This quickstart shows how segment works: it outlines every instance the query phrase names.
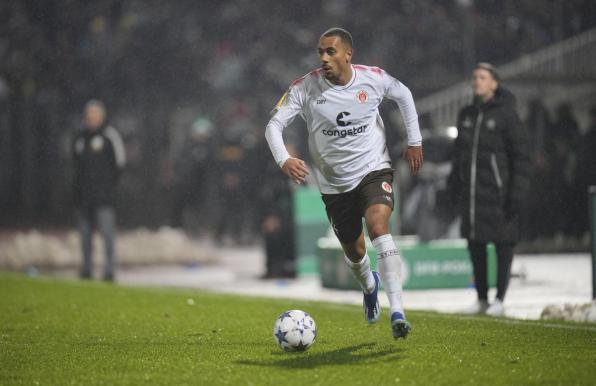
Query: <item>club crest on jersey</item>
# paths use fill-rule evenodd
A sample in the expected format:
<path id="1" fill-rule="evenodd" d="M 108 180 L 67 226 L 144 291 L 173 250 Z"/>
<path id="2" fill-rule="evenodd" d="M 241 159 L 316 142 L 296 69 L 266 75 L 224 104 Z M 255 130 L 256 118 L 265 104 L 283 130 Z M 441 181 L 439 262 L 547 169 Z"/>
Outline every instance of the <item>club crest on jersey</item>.
<path id="1" fill-rule="evenodd" d="M 381 185 L 382 189 L 386 192 L 388 193 L 392 193 L 392 187 L 388 182 L 384 181 L 383 181 Z"/>
<path id="2" fill-rule="evenodd" d="M 363 103 L 367 102 L 368 98 L 368 94 L 366 91 L 362 90 L 357 93 L 357 100 L 359 103 Z"/>
<path id="3" fill-rule="evenodd" d="M 95 152 L 98 152 L 102 150 L 104 145 L 104 141 L 102 137 L 97 135 L 91 139 L 90 145 L 91 149 Z"/>

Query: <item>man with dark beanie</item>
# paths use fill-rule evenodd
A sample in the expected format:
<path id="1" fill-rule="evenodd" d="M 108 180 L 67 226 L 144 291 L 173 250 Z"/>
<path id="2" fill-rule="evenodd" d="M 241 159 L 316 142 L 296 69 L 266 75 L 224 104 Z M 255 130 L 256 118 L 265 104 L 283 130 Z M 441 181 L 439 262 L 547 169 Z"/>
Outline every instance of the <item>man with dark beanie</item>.
<path id="1" fill-rule="evenodd" d="M 478 297 L 477 301 L 467 312 L 475 314 L 486 314 L 492 316 L 504 316 L 503 304 L 509 281 L 514 246 L 519 237 L 519 216 L 523 199 L 529 187 L 530 166 L 527 131 L 521 122 L 515 107 L 515 97 L 500 85 L 499 75 L 493 66 L 487 63 L 478 63 L 473 72 L 473 103 L 460 110 L 457 123 L 458 135 L 455 144 L 452 171 L 448 181 L 448 188 L 453 201 L 458 205 L 462 218 L 461 233 L 467 240 L 474 273 L 474 279 Z M 490 241 L 495 244 L 497 255 L 497 292 L 495 301 L 489 306 L 487 276 L 487 245 Z"/>

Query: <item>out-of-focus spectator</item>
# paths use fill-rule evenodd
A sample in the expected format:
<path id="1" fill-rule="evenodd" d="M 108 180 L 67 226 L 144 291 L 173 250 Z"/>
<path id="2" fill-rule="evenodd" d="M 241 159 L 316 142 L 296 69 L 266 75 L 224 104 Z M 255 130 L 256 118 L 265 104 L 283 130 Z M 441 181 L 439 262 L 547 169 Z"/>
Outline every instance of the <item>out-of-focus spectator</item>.
<path id="1" fill-rule="evenodd" d="M 218 125 L 221 127 L 217 141 L 216 154 L 216 162 L 214 166 L 217 172 L 214 183 L 219 189 L 219 203 L 220 211 L 216 229 L 215 238 L 218 243 L 226 241 L 224 237 L 229 236 L 234 244 L 242 243 L 243 232 L 247 223 L 246 213 L 247 207 L 247 198 L 250 194 L 247 182 L 248 175 L 249 147 L 244 141 L 251 138 L 249 129 L 252 125 L 249 118 L 249 113 L 246 103 L 239 99 L 231 101 L 222 112 Z"/>
<path id="2" fill-rule="evenodd" d="M 449 238 L 451 225 L 458 215 L 449 201 L 446 185 L 451 169 L 451 156 L 453 152 L 453 140 L 442 130 L 435 130 L 434 133 L 430 131 L 424 134 L 425 157 L 423 166 L 420 171 L 413 179 L 415 185 L 403 201 L 400 216 L 401 227 L 414 226 L 415 231 L 422 243 L 437 239 Z"/>
<path id="3" fill-rule="evenodd" d="M 125 164 L 125 152 L 122 140 L 118 132 L 106 123 L 106 111 L 103 103 L 93 99 L 86 104 L 84 114 L 84 128 L 75 136 L 72 147 L 74 163 L 74 196 L 78 210 L 79 231 L 81 239 L 83 258 L 81 273 L 81 278 L 87 279 L 93 277 L 93 231 L 96 225 L 103 237 L 106 256 L 106 261 L 103 278 L 107 281 L 114 281 L 117 259 L 115 246 L 116 230 L 116 218 L 114 208 L 114 191 L 121 172 Z"/>
<path id="4" fill-rule="evenodd" d="M 548 162 L 547 151 L 545 147 L 545 137 L 551 133 L 551 121 L 548 109 L 540 99 L 537 98 L 530 101 L 526 123 L 531 140 L 529 144 L 530 158 L 532 165 L 532 173 L 530 179 L 530 191 L 534 193 L 528 196 L 524 204 L 527 209 L 522 215 L 522 237 L 531 240 L 553 233 L 553 226 L 555 219 L 552 211 L 544 210 L 549 204 L 550 189 L 549 170 L 551 166 Z"/>
<path id="5" fill-rule="evenodd" d="M 247 144 L 248 152 L 244 170 L 247 183 L 245 187 L 245 192 L 248 222 L 247 227 L 248 236 L 252 238 L 262 234 L 262 217 L 263 209 L 261 206 L 262 202 L 262 188 L 268 184 L 270 175 L 266 173 L 270 159 L 269 149 L 265 138 L 264 127 L 261 126 L 251 131 L 247 140 L 251 144 Z"/>
<path id="6" fill-rule="evenodd" d="M 453 167 L 448 183 L 454 202 L 459 203 L 462 220 L 461 233 L 468 241 L 478 301 L 469 309 L 469 313 L 501 316 L 505 313 L 503 304 L 508 286 L 514 247 L 520 236 L 519 219 L 525 195 L 529 187 L 530 164 L 527 133 L 517 114 L 514 96 L 499 84 L 499 76 L 492 65 L 485 63 L 479 63 L 473 73 L 473 84 L 474 102 L 460 111 L 457 124 L 458 134 L 455 144 Z M 495 301 L 489 306 L 488 299 L 487 260 L 487 245 L 490 241 L 495 243 L 497 256 L 497 292 Z"/>
<path id="7" fill-rule="evenodd" d="M 591 123 L 585 134 L 581 137 L 579 149 L 578 162 L 578 173 L 577 184 L 580 192 L 579 207 L 580 205 L 578 222 L 580 232 L 585 232 L 589 231 L 589 216 L 588 193 L 589 186 L 596 186 L 596 104 L 590 110 Z"/>
<path id="8" fill-rule="evenodd" d="M 170 221 L 173 227 L 182 227 L 184 224 L 184 210 L 192 205 L 200 214 L 204 206 L 210 181 L 208 177 L 209 171 L 213 161 L 213 155 L 214 151 L 212 134 L 213 130 L 213 124 L 207 117 L 200 116 L 192 125 L 185 140 L 174 164 L 174 180 L 172 188 L 172 212 Z"/>
<path id="9" fill-rule="evenodd" d="M 240 143 L 231 141 L 221 144 L 217 149 L 217 163 L 218 177 L 214 178 L 219 190 L 220 212 L 215 237 L 218 242 L 223 242 L 226 235 L 231 237 L 234 243 L 239 243 L 244 223 L 244 209 L 242 164 L 246 158 L 246 152 Z"/>
<path id="10" fill-rule="evenodd" d="M 549 163 L 550 167 L 551 194 L 552 200 L 550 208 L 555 214 L 553 221 L 558 231 L 567 236 L 578 236 L 578 218 L 580 209 L 579 204 L 581 193 L 577 184 L 577 148 L 580 136 L 579 127 L 570 105 L 565 103 L 558 106 L 556 112 L 556 119 L 553 124 L 549 139 L 550 143 L 550 159 Z"/>
<path id="11" fill-rule="evenodd" d="M 296 276 L 293 200 L 293 192 L 288 178 L 280 171 L 278 165 L 269 157 L 259 168 L 259 172 L 264 177 L 259 188 L 258 206 L 260 210 L 259 217 L 261 224 L 261 230 L 264 241 L 266 260 L 264 279 L 279 278 L 292 278 Z M 268 155 L 269 149 L 266 141 L 261 140 L 259 150 Z"/>

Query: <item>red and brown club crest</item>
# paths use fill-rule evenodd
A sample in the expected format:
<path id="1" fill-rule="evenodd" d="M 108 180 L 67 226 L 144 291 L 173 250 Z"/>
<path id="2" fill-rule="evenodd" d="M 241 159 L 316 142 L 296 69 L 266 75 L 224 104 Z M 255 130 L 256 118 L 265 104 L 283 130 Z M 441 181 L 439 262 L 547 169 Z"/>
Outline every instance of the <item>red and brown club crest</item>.
<path id="1" fill-rule="evenodd" d="M 381 186 L 384 191 L 388 193 L 392 193 L 392 185 L 385 181 L 383 181 Z"/>
<path id="2" fill-rule="evenodd" d="M 359 103 L 365 103 L 368 99 L 368 95 L 366 91 L 362 90 L 357 93 L 357 99 Z"/>

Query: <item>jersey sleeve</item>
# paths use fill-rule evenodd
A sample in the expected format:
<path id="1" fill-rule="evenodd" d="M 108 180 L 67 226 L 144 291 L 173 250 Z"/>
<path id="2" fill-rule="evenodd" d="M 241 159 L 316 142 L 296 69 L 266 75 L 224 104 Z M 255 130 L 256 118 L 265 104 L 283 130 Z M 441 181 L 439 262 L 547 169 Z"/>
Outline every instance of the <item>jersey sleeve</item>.
<path id="1" fill-rule="evenodd" d="M 383 72 L 383 83 L 385 90 L 385 94 L 384 96 L 394 101 L 398 104 L 407 132 L 409 146 L 422 146 L 422 137 L 420 131 L 417 113 L 411 91 L 402 83 L 385 72 Z"/>
<path id="2" fill-rule="evenodd" d="M 291 124 L 297 114 L 301 112 L 303 102 L 302 91 L 298 84 L 293 84 L 281 98 L 272 112 L 272 116 L 266 128 L 265 135 L 271 151 L 277 164 L 282 167 L 284 162 L 290 157 L 283 141 L 283 131 L 287 126 Z"/>
<path id="3" fill-rule="evenodd" d="M 117 130 L 110 126 L 108 126 L 105 131 L 105 135 L 111 143 L 113 148 L 116 167 L 120 169 L 124 168 L 126 161 L 126 156 L 124 144 L 120 135 Z"/>

